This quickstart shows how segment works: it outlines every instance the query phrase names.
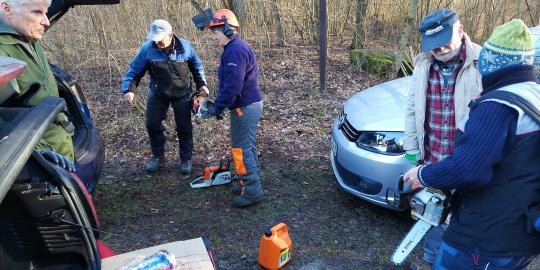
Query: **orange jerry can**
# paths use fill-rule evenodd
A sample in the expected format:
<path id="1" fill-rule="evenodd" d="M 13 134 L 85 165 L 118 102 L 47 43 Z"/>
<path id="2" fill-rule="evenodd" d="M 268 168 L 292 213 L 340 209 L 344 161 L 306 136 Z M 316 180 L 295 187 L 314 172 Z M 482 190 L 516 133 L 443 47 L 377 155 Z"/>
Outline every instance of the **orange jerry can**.
<path id="1" fill-rule="evenodd" d="M 281 268 L 290 261 L 291 258 L 292 242 L 289 235 L 287 225 L 283 223 L 279 223 L 269 230 L 267 230 L 261 238 L 258 260 L 259 265 L 265 269 L 272 270 L 277 270 Z"/>

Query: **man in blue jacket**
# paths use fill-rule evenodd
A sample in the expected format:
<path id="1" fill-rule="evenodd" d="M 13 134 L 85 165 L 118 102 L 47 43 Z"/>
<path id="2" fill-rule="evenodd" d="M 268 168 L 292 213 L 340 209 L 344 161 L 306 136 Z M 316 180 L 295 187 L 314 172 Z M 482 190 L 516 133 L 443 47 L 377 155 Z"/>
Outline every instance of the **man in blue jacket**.
<path id="1" fill-rule="evenodd" d="M 222 9 L 215 12 L 213 21 L 209 25 L 214 40 L 219 47 L 224 47 L 218 71 L 219 87 L 219 92 L 212 107 L 210 107 L 208 115 L 215 115 L 217 119 L 222 119 L 223 111 L 228 108 L 231 112 L 231 125 L 230 129 L 231 139 L 231 150 L 236 172 L 240 178 L 240 186 L 233 189 L 233 194 L 237 195 L 233 199 L 233 204 L 238 207 L 244 207 L 257 203 L 263 199 L 263 191 L 259 173 L 257 152 L 255 147 L 256 129 L 262 113 L 263 107 L 262 99 L 258 83 L 259 73 L 255 55 L 248 44 L 237 33 L 240 26 L 234 13 L 227 9 Z"/>
<path id="2" fill-rule="evenodd" d="M 515 19 L 496 28 L 480 52 L 478 64 L 484 90 L 480 98 L 473 103 L 469 115 L 458 127 L 456 144 L 453 154 L 438 163 L 416 167 L 404 174 L 404 180 L 419 186 L 426 186 L 444 190 L 455 189 L 451 204 L 452 217 L 445 233 L 434 264 L 434 269 L 524 269 L 540 251 L 540 151 L 540 121 L 536 119 L 534 111 L 540 111 L 540 86 L 536 81 L 533 69 L 534 50 L 530 34 L 525 24 L 521 20 Z"/>
<path id="3" fill-rule="evenodd" d="M 147 71 L 150 73 L 150 80 L 146 111 L 146 125 L 150 141 L 152 156 L 144 168 L 148 172 L 154 172 L 165 162 L 164 150 L 166 139 L 162 122 L 166 117 L 166 113 L 170 104 L 173 108 L 177 134 L 179 141 L 179 153 L 181 164 L 181 173 L 186 174 L 192 173 L 192 156 L 193 142 L 191 114 L 192 78 L 200 94 L 208 95 L 203 65 L 197 54 L 189 42 L 179 38 L 173 33 L 171 25 L 167 21 L 159 19 L 151 23 L 146 42 L 142 46 L 137 54 L 130 64 L 122 82 L 122 92 L 127 103 L 133 104 L 134 92 L 140 81 Z"/>

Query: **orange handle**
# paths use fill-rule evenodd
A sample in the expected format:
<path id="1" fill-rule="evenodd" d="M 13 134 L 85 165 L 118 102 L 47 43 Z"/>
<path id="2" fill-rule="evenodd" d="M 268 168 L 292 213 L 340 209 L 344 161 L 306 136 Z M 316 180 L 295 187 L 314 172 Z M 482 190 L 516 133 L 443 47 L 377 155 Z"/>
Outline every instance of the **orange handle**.
<path id="1" fill-rule="evenodd" d="M 242 117 L 243 115 L 243 114 L 240 108 L 239 107 L 235 109 L 237 110 L 235 110 L 238 116 L 238 117 Z"/>

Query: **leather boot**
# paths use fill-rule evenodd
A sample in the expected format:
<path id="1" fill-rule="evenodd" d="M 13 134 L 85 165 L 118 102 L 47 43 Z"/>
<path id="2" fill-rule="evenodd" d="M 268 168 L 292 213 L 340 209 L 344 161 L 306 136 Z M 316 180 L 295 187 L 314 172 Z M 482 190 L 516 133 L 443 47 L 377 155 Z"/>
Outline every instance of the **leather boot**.
<path id="1" fill-rule="evenodd" d="M 233 205 L 237 207 L 245 207 L 256 204 L 263 200 L 264 199 L 264 195 L 256 196 L 248 196 L 244 194 L 245 195 L 239 196 L 234 196 L 233 201 Z"/>
<path id="2" fill-rule="evenodd" d="M 192 162 L 190 159 L 189 161 L 181 162 L 181 173 L 185 175 L 186 174 L 190 174 L 192 171 Z"/>
<path id="3" fill-rule="evenodd" d="M 242 187 L 241 185 L 233 184 L 233 186 L 231 190 L 231 193 L 234 195 L 241 195 Z"/>
<path id="4" fill-rule="evenodd" d="M 145 166 L 144 171 L 149 172 L 154 172 L 158 170 L 160 166 L 161 165 L 163 164 L 165 160 L 164 156 L 159 157 L 153 156 L 152 156 Z"/>

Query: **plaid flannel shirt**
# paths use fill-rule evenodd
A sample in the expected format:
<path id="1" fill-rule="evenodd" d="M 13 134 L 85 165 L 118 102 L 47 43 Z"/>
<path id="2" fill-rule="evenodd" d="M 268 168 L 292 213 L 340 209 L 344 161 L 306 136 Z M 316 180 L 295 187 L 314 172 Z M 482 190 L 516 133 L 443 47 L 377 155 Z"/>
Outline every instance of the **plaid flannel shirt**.
<path id="1" fill-rule="evenodd" d="M 426 133 L 424 143 L 425 154 L 424 159 L 425 164 L 435 163 L 445 158 L 453 152 L 454 144 L 454 138 L 456 125 L 455 120 L 454 93 L 456 80 L 458 74 L 462 67 L 466 57 L 465 45 L 461 47 L 460 57 L 454 65 L 452 70 L 443 70 L 443 64 L 434 60 L 430 68 L 426 98 L 426 114 L 424 126 Z M 449 73 L 446 79 L 446 84 L 443 73 Z"/>

